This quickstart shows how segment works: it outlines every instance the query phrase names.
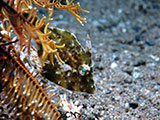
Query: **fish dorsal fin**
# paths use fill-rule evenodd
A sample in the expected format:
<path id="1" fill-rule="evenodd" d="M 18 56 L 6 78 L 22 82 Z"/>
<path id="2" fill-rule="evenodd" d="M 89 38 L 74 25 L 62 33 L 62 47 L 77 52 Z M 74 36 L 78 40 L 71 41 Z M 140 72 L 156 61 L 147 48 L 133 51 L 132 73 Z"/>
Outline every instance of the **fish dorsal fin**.
<path id="1" fill-rule="evenodd" d="M 91 40 L 89 34 L 87 34 L 86 45 L 86 49 L 85 47 L 86 53 L 88 53 L 92 55 L 92 47 Z"/>

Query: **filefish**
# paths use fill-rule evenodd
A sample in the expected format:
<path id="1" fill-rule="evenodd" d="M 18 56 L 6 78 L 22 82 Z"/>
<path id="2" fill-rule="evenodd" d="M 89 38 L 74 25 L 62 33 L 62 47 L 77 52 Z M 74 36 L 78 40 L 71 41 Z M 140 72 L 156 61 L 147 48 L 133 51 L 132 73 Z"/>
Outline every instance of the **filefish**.
<path id="1" fill-rule="evenodd" d="M 64 64 L 59 61 L 56 55 L 53 54 L 53 63 L 51 62 L 49 58 L 48 59 L 43 66 L 42 75 L 48 79 L 49 80 L 67 89 L 74 91 L 80 92 L 84 92 L 92 94 L 94 93 L 95 89 L 93 77 L 93 70 L 92 61 L 91 54 L 92 56 L 91 49 L 91 43 L 90 39 L 86 40 L 86 49 L 83 48 L 83 47 L 78 41 L 75 35 L 69 31 L 53 27 L 51 29 L 49 26 L 48 31 L 51 31 L 51 34 L 49 38 L 53 40 L 53 41 L 56 45 L 60 45 L 65 44 L 65 47 L 61 49 L 57 49 L 58 53 L 60 57 L 64 62 Z M 40 45 L 38 45 L 38 54 L 41 58 L 42 54 L 42 46 Z"/>

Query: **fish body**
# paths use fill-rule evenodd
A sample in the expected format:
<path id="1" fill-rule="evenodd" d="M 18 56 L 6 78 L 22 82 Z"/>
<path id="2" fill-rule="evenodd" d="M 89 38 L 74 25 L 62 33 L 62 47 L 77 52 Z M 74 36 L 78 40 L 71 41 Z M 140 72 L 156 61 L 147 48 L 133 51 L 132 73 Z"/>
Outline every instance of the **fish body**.
<path id="1" fill-rule="evenodd" d="M 53 63 L 48 59 L 43 66 L 43 70 L 42 75 L 43 75 L 49 80 L 53 82 L 70 90 L 81 92 L 85 92 L 93 94 L 95 90 L 95 88 L 93 78 L 93 72 L 91 54 L 91 49 L 87 49 L 85 50 L 78 41 L 74 34 L 66 30 L 64 30 L 56 28 L 48 28 L 48 31 L 51 31 L 50 39 L 52 39 L 56 45 L 60 45 L 65 44 L 65 47 L 61 49 L 57 49 L 58 53 L 60 57 L 64 62 L 64 64 L 59 61 L 56 55 L 53 54 Z M 41 58 L 42 55 L 42 47 L 39 45 L 38 53 Z"/>

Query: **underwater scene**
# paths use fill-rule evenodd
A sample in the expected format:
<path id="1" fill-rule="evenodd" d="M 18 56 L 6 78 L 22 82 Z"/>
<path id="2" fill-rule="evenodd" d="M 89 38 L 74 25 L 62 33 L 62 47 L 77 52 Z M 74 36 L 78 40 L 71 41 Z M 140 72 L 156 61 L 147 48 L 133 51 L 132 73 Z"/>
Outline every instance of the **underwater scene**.
<path id="1" fill-rule="evenodd" d="M 160 0 L 67 0 L 1 0 L 0 3 L 0 120 L 159 120 L 160 118 L 160 27 Z"/>

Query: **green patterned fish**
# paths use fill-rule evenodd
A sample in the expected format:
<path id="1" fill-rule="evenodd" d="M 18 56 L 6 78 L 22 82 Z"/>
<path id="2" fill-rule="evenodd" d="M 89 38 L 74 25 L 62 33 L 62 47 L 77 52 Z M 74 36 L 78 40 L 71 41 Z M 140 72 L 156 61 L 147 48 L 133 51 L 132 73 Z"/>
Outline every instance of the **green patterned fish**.
<path id="1" fill-rule="evenodd" d="M 58 52 L 60 57 L 64 62 L 64 64 L 59 61 L 56 55 L 53 55 L 53 65 L 49 58 L 43 66 L 43 70 L 42 74 L 51 81 L 70 90 L 81 92 L 94 93 L 95 89 L 93 78 L 92 60 L 91 57 L 91 43 L 88 39 L 87 47 L 86 50 L 81 46 L 74 34 L 68 31 L 56 28 L 48 28 L 48 31 L 51 31 L 50 39 L 52 39 L 56 45 L 60 45 L 65 44 L 65 47 L 61 49 L 57 49 Z M 41 45 L 38 45 L 39 47 L 38 53 L 41 58 L 42 55 L 42 49 Z"/>

